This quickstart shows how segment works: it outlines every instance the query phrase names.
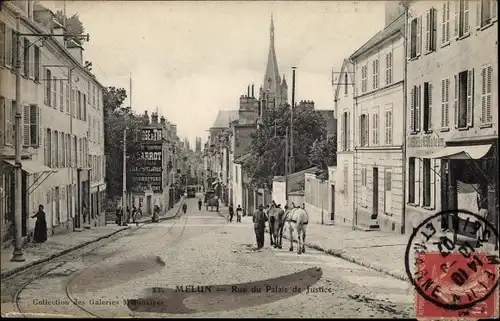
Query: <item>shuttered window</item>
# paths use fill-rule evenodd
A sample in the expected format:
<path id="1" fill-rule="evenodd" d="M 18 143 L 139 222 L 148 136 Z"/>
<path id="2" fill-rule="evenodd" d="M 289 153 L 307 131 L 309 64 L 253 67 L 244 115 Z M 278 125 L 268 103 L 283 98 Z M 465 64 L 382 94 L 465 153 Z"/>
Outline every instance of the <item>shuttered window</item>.
<path id="1" fill-rule="evenodd" d="M 54 75 L 52 78 L 52 104 L 51 106 L 55 109 L 57 109 L 58 105 L 57 104 L 57 94 L 58 82 L 56 77 Z"/>
<path id="2" fill-rule="evenodd" d="M 38 82 L 40 79 L 40 74 L 41 58 L 40 49 L 38 46 L 34 45 L 33 44 L 34 60 L 34 66 L 33 70 L 34 76 L 34 80 Z"/>
<path id="3" fill-rule="evenodd" d="M 497 20 L 497 16 L 498 4 L 497 0 L 476 0 L 476 23 L 477 29 L 489 25 Z"/>
<path id="4" fill-rule="evenodd" d="M 4 66 L 5 64 L 5 60 L 6 36 L 5 38 L 6 27 L 4 23 L 0 21 L 0 65 Z"/>
<path id="5" fill-rule="evenodd" d="M 481 123 L 484 125 L 488 125 L 492 123 L 492 84 L 493 70 L 492 66 L 484 66 L 481 71 Z"/>
<path id="6" fill-rule="evenodd" d="M 470 30 L 470 19 L 469 0 L 459 0 L 453 2 L 454 6 L 454 34 L 455 38 L 463 37 L 469 34 Z"/>
<path id="7" fill-rule="evenodd" d="M 27 147 L 30 146 L 31 142 L 30 131 L 30 122 L 31 118 L 30 117 L 30 107 L 29 105 L 25 105 L 24 107 L 23 105 L 23 128 L 23 146 Z"/>
<path id="8" fill-rule="evenodd" d="M 365 93 L 367 90 L 367 65 L 365 65 L 361 67 L 361 72 L 362 76 L 361 83 L 361 89 L 362 93 Z"/>
<path id="9" fill-rule="evenodd" d="M 45 68 L 44 75 L 45 79 L 43 79 L 44 81 L 44 101 L 45 105 L 50 106 L 52 106 L 51 102 L 52 100 L 52 74 L 50 69 Z"/>
<path id="10" fill-rule="evenodd" d="M 393 79 L 392 67 L 393 63 L 393 59 L 392 52 L 390 52 L 386 54 L 385 59 L 386 65 L 385 84 L 388 85 L 392 83 Z"/>
<path id="11" fill-rule="evenodd" d="M 7 27 L 5 27 L 5 38 L 4 57 L 5 55 L 4 61 L 4 65 L 9 68 L 13 68 L 13 50 L 14 46 L 13 45 L 13 30 Z"/>
<path id="12" fill-rule="evenodd" d="M 444 129 L 448 129 L 449 127 L 449 94 L 450 80 L 451 79 L 447 78 L 441 80 L 441 128 Z"/>
<path id="13" fill-rule="evenodd" d="M 445 1 L 442 6 L 442 10 L 441 29 L 441 43 L 442 45 L 447 44 L 450 40 L 450 1 Z"/>
<path id="14" fill-rule="evenodd" d="M 377 145 L 379 144 L 380 123 L 379 112 L 379 108 L 377 107 L 373 109 L 372 120 L 372 144 L 376 146 Z"/>
<path id="15" fill-rule="evenodd" d="M 425 16 L 426 23 L 425 42 L 425 46 L 426 54 L 430 52 L 435 51 L 436 47 L 436 11 L 434 8 L 430 8 L 432 9 L 427 10 Z"/>
<path id="16" fill-rule="evenodd" d="M 378 58 L 372 62 L 372 67 L 373 75 L 372 79 L 373 83 L 373 89 L 378 89 L 379 85 L 379 60 Z"/>
<path id="17" fill-rule="evenodd" d="M 66 82 L 65 87 L 65 99 L 66 113 L 68 113 L 69 115 L 70 109 L 70 89 L 69 82 Z"/>
<path id="18" fill-rule="evenodd" d="M 65 80 L 61 79 L 59 81 L 60 90 L 59 95 L 59 107 L 61 112 L 64 112 L 64 104 L 65 100 L 64 93 L 64 88 L 65 86 L 64 81 Z"/>
<path id="19" fill-rule="evenodd" d="M 12 100 L 4 98 L 5 97 L 0 97 L 3 106 L 4 112 L 4 124 L 5 128 L 4 132 L 4 143 L 9 146 L 14 144 L 14 134 L 15 112 L 15 105 Z"/>
<path id="20" fill-rule="evenodd" d="M 384 120 L 385 126 L 385 142 L 384 140 L 385 145 L 391 146 L 393 143 L 393 120 L 392 107 L 389 107 L 391 108 L 385 110 Z"/>

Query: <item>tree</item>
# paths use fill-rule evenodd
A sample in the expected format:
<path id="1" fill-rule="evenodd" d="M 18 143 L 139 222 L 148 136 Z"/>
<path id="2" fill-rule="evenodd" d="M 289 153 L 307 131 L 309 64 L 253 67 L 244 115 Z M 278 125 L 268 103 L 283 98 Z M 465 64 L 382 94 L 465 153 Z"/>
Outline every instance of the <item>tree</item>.
<path id="1" fill-rule="evenodd" d="M 109 197 L 122 196 L 123 172 L 123 132 L 127 127 L 127 142 L 126 146 L 128 159 L 127 158 L 127 169 L 135 167 L 137 160 L 137 153 L 140 149 L 140 145 L 136 138 L 137 129 L 141 121 L 139 117 L 133 114 L 130 108 L 122 106 L 123 102 L 127 96 L 124 88 L 107 87 L 103 94 L 104 108 L 104 121 L 105 143 L 107 192 Z M 127 190 L 131 189 L 131 180 L 127 178 Z"/>
<path id="2" fill-rule="evenodd" d="M 55 14 L 55 17 L 58 22 L 63 25 L 65 24 L 67 34 L 78 35 L 83 35 L 85 31 L 85 30 L 82 23 L 79 18 L 79 14 L 75 14 L 70 17 L 65 16 L 62 10 L 57 10 Z M 74 40 L 80 44 L 81 44 L 81 40 L 76 38 L 72 38 Z"/>
<path id="3" fill-rule="evenodd" d="M 321 176 L 323 179 L 327 178 L 328 172 L 328 166 L 336 166 L 337 148 L 336 135 L 324 139 L 315 141 L 311 147 L 310 158 L 313 165 L 319 167 L 321 171 Z"/>
<path id="4" fill-rule="evenodd" d="M 251 135 L 252 141 L 251 157 L 248 158 L 243 165 L 249 176 L 251 185 L 255 187 L 262 187 L 271 188 L 273 176 L 280 176 L 285 174 L 285 142 L 286 128 L 289 124 L 291 110 L 289 106 L 282 106 L 277 108 L 267 110 L 263 117 L 261 127 Z M 312 166 L 310 155 L 310 146 L 312 146 L 313 142 L 326 136 L 326 121 L 321 114 L 317 113 L 311 108 L 296 108 L 294 111 L 294 126 L 293 130 L 294 136 L 294 149 L 295 171 L 300 171 L 308 168 Z"/>

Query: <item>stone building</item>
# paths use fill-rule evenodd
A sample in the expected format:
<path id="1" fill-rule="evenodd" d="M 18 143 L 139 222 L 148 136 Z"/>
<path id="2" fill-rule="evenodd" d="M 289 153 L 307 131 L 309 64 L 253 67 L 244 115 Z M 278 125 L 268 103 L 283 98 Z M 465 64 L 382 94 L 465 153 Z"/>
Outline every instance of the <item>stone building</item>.
<path id="1" fill-rule="evenodd" d="M 409 1 L 407 53 L 408 64 L 407 105 L 408 106 L 406 136 L 407 152 L 406 233 L 410 233 L 424 219 L 441 210 L 459 208 L 478 213 L 480 208 L 488 211 L 487 220 L 498 228 L 498 192 L 496 180 L 498 176 L 498 106 L 498 73 L 498 1 L 459 1 L 435 2 L 421 1 Z M 453 229 L 452 225 L 444 221 L 441 226 Z"/>
<path id="2" fill-rule="evenodd" d="M 14 148 L 15 114 L 15 83 L 14 62 L 16 23 L 15 12 L 21 12 L 21 34 L 31 34 L 22 37 L 21 75 L 22 113 L 22 167 L 23 173 L 22 192 L 22 234 L 27 240 L 33 231 L 35 220 L 30 218 L 37 210 L 39 205 L 43 205 L 47 216 L 49 235 L 104 224 L 105 220 L 103 203 L 106 191 L 103 128 L 103 87 L 89 69 L 84 66 L 83 47 L 75 40 L 63 39 L 65 28 L 56 20 L 53 12 L 33 1 L 12 1 L 2 3 L 0 14 L 0 35 L 3 47 L 0 51 L 0 134 L 0 153 L 2 161 L 0 179 L 0 208 L 2 241 L 10 240 L 13 236 L 13 223 L 15 210 L 13 169 L 15 152 Z M 53 34 L 43 41 L 37 34 Z"/>

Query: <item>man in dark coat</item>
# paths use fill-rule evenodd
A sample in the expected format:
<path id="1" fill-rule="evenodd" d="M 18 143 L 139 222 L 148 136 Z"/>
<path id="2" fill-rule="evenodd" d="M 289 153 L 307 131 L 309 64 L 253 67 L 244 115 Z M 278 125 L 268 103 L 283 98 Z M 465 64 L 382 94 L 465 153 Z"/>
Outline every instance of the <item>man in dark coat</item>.
<path id="1" fill-rule="evenodd" d="M 263 248 L 264 244 L 265 226 L 265 222 L 267 221 L 267 217 L 263 210 L 263 206 L 264 205 L 260 204 L 257 211 L 254 213 L 253 218 L 254 228 L 256 236 L 257 242 L 257 250 L 259 250 Z"/>
<path id="2" fill-rule="evenodd" d="M 229 222 L 233 222 L 232 221 L 234 214 L 234 210 L 232 202 L 229 206 Z"/>
<path id="3" fill-rule="evenodd" d="M 120 205 L 116 211 L 116 224 L 119 226 L 123 225 L 122 224 L 123 210 L 121 206 Z"/>

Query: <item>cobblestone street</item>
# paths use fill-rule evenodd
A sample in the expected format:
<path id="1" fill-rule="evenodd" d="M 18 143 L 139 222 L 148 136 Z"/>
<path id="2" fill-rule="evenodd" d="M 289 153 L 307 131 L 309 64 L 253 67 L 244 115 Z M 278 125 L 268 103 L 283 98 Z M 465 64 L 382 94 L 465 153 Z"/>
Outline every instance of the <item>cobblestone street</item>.
<path id="1" fill-rule="evenodd" d="M 188 213 L 173 220 L 142 225 L 141 229 L 127 230 L 123 236 L 101 241 L 4 280 L 2 286 L 2 316 L 38 316 L 42 315 L 62 316 L 137 317 L 160 316 L 199 317 L 203 316 L 246 317 L 411 317 L 413 313 L 413 290 L 408 283 L 310 248 L 301 256 L 289 251 L 286 239 L 282 250 L 271 248 L 266 234 L 266 245 L 262 251 L 252 251 L 255 241 L 251 218 L 245 217 L 242 223 L 229 223 L 217 212 L 198 211 L 195 199 L 188 199 Z M 165 288 L 179 290 L 158 306 L 146 300 L 141 301 L 142 309 L 133 309 L 125 300 L 145 298 L 153 292 L 163 292 Z M 207 292 L 215 287 L 238 284 L 238 289 L 229 293 Z M 292 284 L 316 289 L 317 293 L 292 293 Z M 12 301 L 21 286 L 27 283 L 18 296 L 17 307 Z M 252 293 L 252 288 L 259 282 L 262 293 Z M 184 306 L 184 310 L 178 308 L 174 311 L 173 307 Z M 184 286 L 183 293 L 179 293 L 180 286 Z M 79 305 L 74 305 L 69 298 Z"/>

